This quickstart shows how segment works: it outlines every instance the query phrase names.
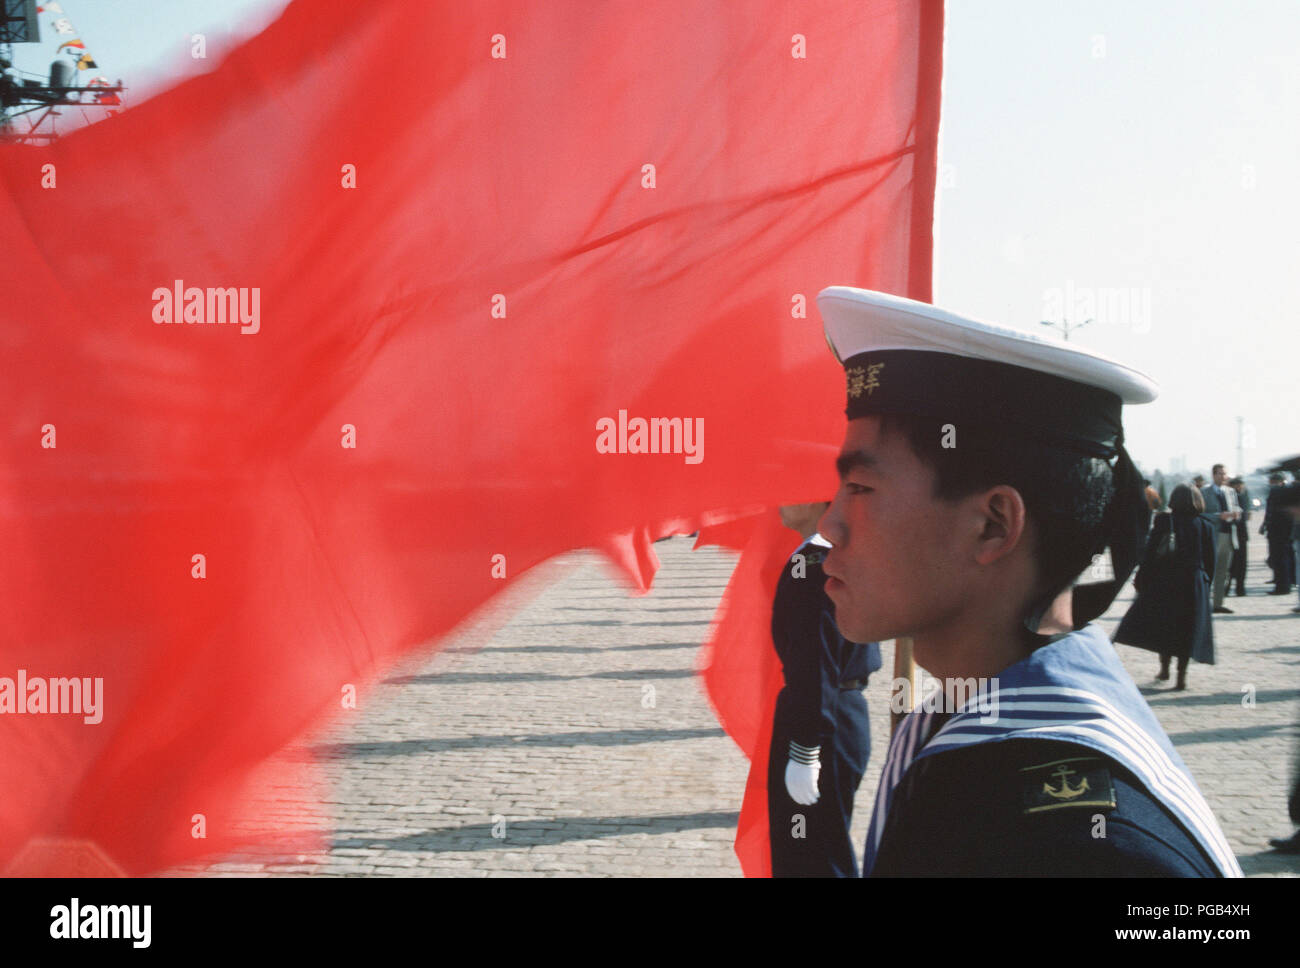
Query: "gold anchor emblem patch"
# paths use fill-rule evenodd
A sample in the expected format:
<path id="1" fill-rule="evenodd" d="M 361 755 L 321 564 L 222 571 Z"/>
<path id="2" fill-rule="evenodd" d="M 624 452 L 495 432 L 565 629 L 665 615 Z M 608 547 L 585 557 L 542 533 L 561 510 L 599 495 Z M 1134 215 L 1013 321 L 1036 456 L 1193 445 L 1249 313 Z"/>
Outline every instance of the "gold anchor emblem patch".
<path id="1" fill-rule="evenodd" d="M 1071 800 L 1080 796 L 1090 788 L 1086 777 L 1076 786 L 1070 786 L 1069 777 L 1075 775 L 1075 771 L 1061 764 L 1051 776 L 1061 781 L 1058 789 L 1052 789 L 1049 781 L 1043 783 L 1043 792 L 1058 800 Z"/>
<path id="2" fill-rule="evenodd" d="M 1089 807 L 1113 810 L 1116 806 L 1114 785 L 1107 762 L 1099 757 L 1086 756 L 1052 761 L 1035 766 L 1021 768 L 1020 773 L 1023 779 L 1022 801 L 1025 814 L 1036 814 L 1041 812 Z"/>

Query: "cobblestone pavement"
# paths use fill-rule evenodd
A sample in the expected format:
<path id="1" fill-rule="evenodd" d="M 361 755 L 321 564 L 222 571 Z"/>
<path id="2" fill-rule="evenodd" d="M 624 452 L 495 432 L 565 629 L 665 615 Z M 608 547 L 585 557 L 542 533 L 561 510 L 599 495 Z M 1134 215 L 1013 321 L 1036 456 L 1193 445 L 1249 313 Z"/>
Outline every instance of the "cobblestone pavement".
<path id="1" fill-rule="evenodd" d="M 193 871 L 208 875 L 739 876 L 732 844 L 748 763 L 718 725 L 695 670 L 699 649 L 736 558 L 715 548 L 691 552 L 691 539 L 674 538 L 656 545 L 663 564 L 650 595 L 633 598 L 595 555 L 574 554 L 553 565 L 547 587 L 493 632 L 462 635 L 441 652 L 389 677 L 354 714 L 314 742 L 333 785 L 334 836 L 326 856 L 247 855 Z M 1300 713 L 1300 616 L 1290 612 L 1297 599 L 1266 596 L 1263 541 L 1253 541 L 1247 598 L 1228 598 L 1235 615 L 1215 616 L 1217 666 L 1191 666 L 1187 693 L 1173 693 L 1153 679 L 1158 659 L 1146 651 L 1120 646 L 1121 656 L 1203 789 L 1248 875 L 1297 875 L 1300 859 L 1270 853 L 1266 838 L 1290 833 L 1285 801 Z M 874 676 L 866 694 L 872 710 L 873 758 L 857 797 L 854 841 L 862 844 L 888 732 L 888 676 Z M 1131 584 L 1101 623 L 1112 633 L 1132 598 Z M 891 642 L 884 647 L 887 673 L 893 660 Z"/>

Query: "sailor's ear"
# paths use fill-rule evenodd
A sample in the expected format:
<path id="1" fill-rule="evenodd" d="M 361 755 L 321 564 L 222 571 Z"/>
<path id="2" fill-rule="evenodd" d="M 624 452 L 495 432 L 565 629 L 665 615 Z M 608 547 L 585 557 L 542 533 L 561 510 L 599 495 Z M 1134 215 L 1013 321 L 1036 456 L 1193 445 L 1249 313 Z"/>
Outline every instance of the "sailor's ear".
<path id="1" fill-rule="evenodd" d="M 997 485 L 973 497 L 972 509 L 979 517 L 980 529 L 976 551 L 976 561 L 980 564 L 992 564 L 1014 551 L 1026 538 L 1027 514 L 1023 498 L 1017 489 L 1008 485 Z"/>

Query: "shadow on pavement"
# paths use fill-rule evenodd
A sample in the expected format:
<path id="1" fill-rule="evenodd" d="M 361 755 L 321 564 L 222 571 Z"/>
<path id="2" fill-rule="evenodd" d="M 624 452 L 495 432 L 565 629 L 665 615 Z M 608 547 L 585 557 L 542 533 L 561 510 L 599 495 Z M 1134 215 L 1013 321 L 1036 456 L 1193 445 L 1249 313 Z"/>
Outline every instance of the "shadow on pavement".
<path id="1" fill-rule="evenodd" d="M 1216 742 L 1235 742 L 1267 736 L 1278 733 L 1288 733 L 1294 729 L 1294 723 L 1280 723 L 1246 727 L 1208 729 L 1169 734 L 1170 739 L 1176 747 L 1201 743 Z"/>
<path id="2" fill-rule="evenodd" d="M 323 758 L 408 755 L 483 748 L 540 746 L 545 747 L 607 746 L 726 737 L 720 726 L 688 729 L 599 730 L 544 734 L 511 734 L 349 743 L 323 744 L 312 747 L 312 752 Z"/>
<path id="3" fill-rule="evenodd" d="M 500 851 L 639 833 L 658 834 L 704 829 L 735 829 L 739 815 L 731 810 L 674 815 L 545 818 L 529 820 L 505 820 L 503 837 L 493 836 L 494 828 L 500 833 L 503 827 L 489 823 L 434 829 L 417 833 L 390 837 L 348 837 L 345 830 L 337 831 L 331 849 L 380 848 L 434 853 L 483 850 Z"/>
<path id="4" fill-rule="evenodd" d="M 1140 688 L 1151 707 L 1176 706 L 1206 706 L 1239 705 L 1244 695 L 1242 692 L 1225 692 L 1200 695 L 1173 692 L 1168 686 L 1161 688 L 1147 686 Z M 1255 702 L 1290 701 L 1300 699 L 1300 689 L 1257 690 L 1254 696 Z M 1189 671 L 1189 682 L 1195 670 L 1193 666 Z"/>
<path id="5" fill-rule="evenodd" d="M 1252 854 L 1238 854 L 1237 858 L 1245 876 L 1260 875 L 1300 873 L 1300 855 L 1279 853 L 1272 850 L 1265 850 Z"/>
<path id="6" fill-rule="evenodd" d="M 484 672 L 480 673 L 454 672 L 414 675 L 385 679 L 384 683 L 397 685 L 420 684 L 446 685 L 453 684 L 539 682 L 548 681 L 571 681 L 583 679 L 600 679 L 629 680 L 691 678 L 697 674 L 694 669 L 631 669 L 604 671 L 573 676 L 543 673 Z"/>

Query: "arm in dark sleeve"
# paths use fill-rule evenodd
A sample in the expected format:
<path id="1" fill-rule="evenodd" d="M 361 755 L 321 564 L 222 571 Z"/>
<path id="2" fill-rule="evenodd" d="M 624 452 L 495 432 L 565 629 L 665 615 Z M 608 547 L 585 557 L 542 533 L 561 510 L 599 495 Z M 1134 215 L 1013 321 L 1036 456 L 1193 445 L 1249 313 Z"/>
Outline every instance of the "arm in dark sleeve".
<path id="1" fill-rule="evenodd" d="M 824 591 L 819 577 L 820 569 L 808 567 L 806 577 L 794 578 L 788 565 L 778 584 L 773 621 L 773 634 L 782 660 L 792 740 L 805 748 L 818 746 L 830 738 L 834 722 L 826 723 L 823 712 L 828 706 L 823 665 L 827 652 L 826 633 L 837 634 L 832 615 L 828 619 Z"/>
<path id="2" fill-rule="evenodd" d="M 1134 587 L 1139 591 L 1144 591 L 1147 583 L 1147 572 L 1144 570 L 1153 559 L 1154 555 L 1154 550 L 1162 535 L 1167 530 L 1173 526 L 1169 515 L 1161 514 L 1156 520 L 1152 528 L 1138 563 L 1138 567 L 1134 579 Z"/>
<path id="3" fill-rule="evenodd" d="M 1172 526 L 1168 516 L 1163 514 L 1157 517 L 1147 538 L 1146 544 L 1139 561 L 1139 567 L 1153 559 L 1154 551 L 1162 536 Z"/>
<path id="4" fill-rule="evenodd" d="M 1216 534 L 1212 526 L 1200 525 L 1201 566 L 1209 577 L 1213 580 L 1216 558 L 1216 550 L 1215 546 Z"/>
<path id="5" fill-rule="evenodd" d="M 1173 515 L 1169 513 L 1159 515 L 1148 536 L 1147 546 L 1144 551 L 1143 561 L 1149 561 L 1154 557 L 1156 548 L 1165 536 L 1170 536 L 1170 540 L 1177 540 L 1174 536 L 1174 528 Z"/>

